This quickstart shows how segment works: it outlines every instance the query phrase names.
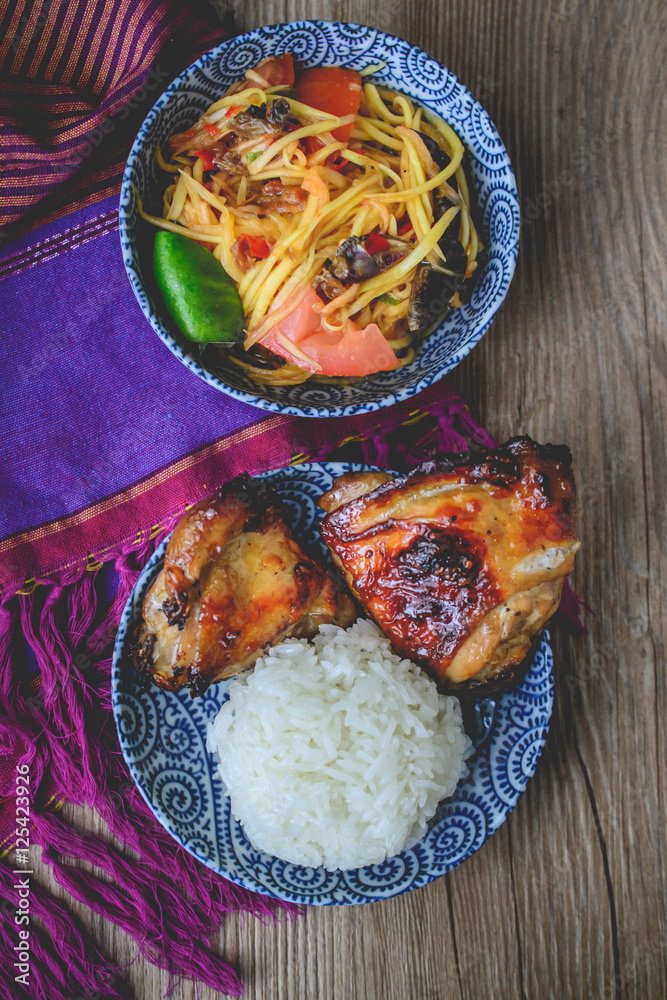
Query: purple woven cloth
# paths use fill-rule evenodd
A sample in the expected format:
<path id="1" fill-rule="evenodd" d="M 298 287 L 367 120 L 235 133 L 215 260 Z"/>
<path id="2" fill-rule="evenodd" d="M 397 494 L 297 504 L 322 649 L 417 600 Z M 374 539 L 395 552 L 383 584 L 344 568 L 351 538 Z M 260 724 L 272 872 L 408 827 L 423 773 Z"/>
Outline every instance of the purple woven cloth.
<path id="1" fill-rule="evenodd" d="M 4 382 L 0 418 L 12 435 L 2 437 L 2 493 L 15 499 L 0 510 L 0 538 L 80 510 L 153 473 L 201 445 L 261 419 L 261 411 L 232 399 L 192 376 L 154 334 L 135 301 L 122 264 L 117 228 L 117 199 L 107 199 L 4 246 L 0 259 L 4 313 Z"/>
<path id="2" fill-rule="evenodd" d="M 258 421 L 259 413 L 208 390 L 175 362 L 145 325 L 122 271 L 116 222 L 118 184 L 131 139 L 154 100 L 178 71 L 226 36 L 213 5 L 198 11 L 167 0 L 67 0 L 58 4 L 23 2 L 0 10 L 0 173 L 2 177 L 0 279 L 3 309 L 2 496 L 0 546 L 0 836 L 13 852 L 0 863 L 0 996 L 71 1000 L 72 996 L 129 996 L 123 970 L 114 968 L 71 911 L 71 900 L 81 901 L 131 934 L 146 957 L 176 976 L 193 978 L 230 995 L 242 991 L 236 971 L 210 949 L 210 937 L 228 912 L 241 909 L 262 916 L 277 912 L 277 904 L 243 891 L 195 862 L 159 825 L 129 781 L 110 713 L 109 646 L 121 604 L 156 539 L 150 504 L 126 514 L 124 500 L 141 481 L 203 445 Z M 52 810 L 62 800 L 94 808 L 109 828 L 110 837 L 81 835 Z M 39 849 L 70 902 L 59 902 L 33 879 L 31 863 Z M 141 535 L 135 520 L 146 517 Z"/>
<path id="3" fill-rule="evenodd" d="M 229 912 L 244 911 L 264 919 L 295 915 L 296 908 L 244 891 L 197 862 L 161 828 L 132 782 L 119 747 L 111 712 L 110 651 L 122 608 L 142 566 L 185 507 L 243 470 L 256 474 L 296 460 L 332 456 L 399 468 L 427 456 L 495 442 L 474 421 L 448 379 L 406 403 L 352 419 L 310 420 L 272 415 L 234 400 L 200 381 L 175 359 L 144 320 L 123 270 L 117 228 L 118 187 L 129 145 L 154 100 L 180 70 L 225 37 L 214 3 L 190 8 L 174 0 L 26 0 L 0 9 L 0 292 L 3 308 L 3 390 L 0 396 L 2 506 L 0 510 L 0 835 L 6 852 L 0 863 L 0 998 L 129 997 L 126 975 L 84 929 L 71 904 L 84 904 L 131 935 L 143 955 L 175 978 L 190 978 L 230 996 L 243 991 L 237 972 L 209 946 L 211 937 Z M 53 808 L 62 801 L 97 811 L 109 835 L 84 834 Z M 33 878 L 31 863 L 39 852 L 66 896 L 59 901 Z M 22 922 L 28 897 L 31 923 Z"/>
<path id="4" fill-rule="evenodd" d="M 7 852 L 0 864 L 0 997 L 69 1000 L 77 996 L 127 997 L 127 979 L 84 929 L 71 904 L 84 904 L 131 935 L 146 958 L 176 977 L 190 978 L 232 996 L 243 990 L 236 971 L 209 947 L 211 935 L 229 912 L 243 910 L 263 918 L 295 914 L 295 908 L 246 892 L 198 863 L 163 830 L 132 783 L 119 748 L 111 712 L 110 650 L 121 609 L 142 565 L 185 507 L 243 469 L 253 473 L 287 465 L 295 456 L 357 458 L 395 466 L 470 442 L 492 443 L 471 419 L 462 400 L 447 381 L 408 403 L 357 418 L 313 421 L 270 415 L 229 398 L 190 374 L 155 336 L 138 308 L 123 269 L 117 230 L 117 191 L 129 145 L 152 103 L 177 72 L 225 36 L 213 4 L 191 9 L 170 0 L 66 0 L 56 5 L 29 0 L 0 11 L 0 225 L 0 292 L 3 306 L 2 495 L 0 542 L 0 836 Z M 110 834 L 83 834 L 53 808 L 62 801 L 96 810 Z M 34 880 L 31 862 L 39 851 L 66 895 L 60 902 Z M 31 923 L 21 923 L 28 893 Z"/>

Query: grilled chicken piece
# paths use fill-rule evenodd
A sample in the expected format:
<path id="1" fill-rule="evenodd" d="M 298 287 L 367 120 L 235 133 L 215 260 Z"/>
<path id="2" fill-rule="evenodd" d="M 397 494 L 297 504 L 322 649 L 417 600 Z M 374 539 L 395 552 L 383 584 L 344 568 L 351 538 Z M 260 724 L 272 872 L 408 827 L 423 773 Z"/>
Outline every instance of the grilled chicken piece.
<path id="1" fill-rule="evenodd" d="M 565 575 L 571 573 L 579 543 L 574 535 L 575 493 L 570 451 L 565 446 L 539 445 L 524 436 L 488 452 L 444 456 L 437 462 L 426 462 L 410 473 L 379 484 L 372 474 L 341 477 L 319 503 L 328 513 L 321 523 L 321 533 L 353 591 L 388 636 L 399 653 L 421 663 L 446 689 L 491 693 L 511 683 L 534 638 L 558 607 Z"/>
<path id="2" fill-rule="evenodd" d="M 193 695 L 202 694 L 210 684 L 246 669 L 269 646 L 289 636 L 310 636 L 325 622 L 348 626 L 356 615 L 352 598 L 341 592 L 320 562 L 306 555 L 293 536 L 277 493 L 267 484 L 244 474 L 225 485 L 215 494 L 200 501 L 180 518 L 168 543 L 163 567 L 144 600 L 143 620 L 134 651 L 135 666 L 150 675 L 158 686 L 172 691 L 188 685 Z"/>

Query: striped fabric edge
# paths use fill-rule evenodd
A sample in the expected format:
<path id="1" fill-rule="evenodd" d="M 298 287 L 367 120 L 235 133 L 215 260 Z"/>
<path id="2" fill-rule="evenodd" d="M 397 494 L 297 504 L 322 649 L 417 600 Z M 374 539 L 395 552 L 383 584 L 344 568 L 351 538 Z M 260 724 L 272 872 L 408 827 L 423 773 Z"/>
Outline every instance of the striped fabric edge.
<path id="1" fill-rule="evenodd" d="M 124 110 L 133 94 L 145 86 L 148 79 L 155 78 L 158 84 L 166 87 L 170 74 L 159 71 L 159 66 L 148 59 L 146 63 L 142 63 L 118 89 L 106 95 L 103 101 L 96 106 L 89 101 L 84 102 L 67 88 L 60 88 L 62 107 L 50 100 L 48 106 L 49 114 L 48 131 L 52 133 L 47 148 L 36 139 L 25 135 L 19 138 L 8 135 L 0 138 L 3 157 L 8 163 L 15 160 L 20 164 L 27 163 L 26 170 L 35 170 L 41 162 L 56 166 L 71 167 L 73 159 L 76 166 L 76 154 L 82 144 L 87 144 L 92 134 L 106 121 L 115 117 Z M 34 89 L 34 106 L 44 109 L 44 86 L 25 84 L 13 90 L 5 82 L 1 93 L 0 108 L 6 103 L 10 106 L 20 103 L 23 109 L 29 108 L 31 103 L 26 96 Z M 47 132 L 47 123 L 41 122 L 41 128 Z"/>
<path id="2" fill-rule="evenodd" d="M 383 437 L 427 414 L 432 405 L 440 407 L 463 402 L 446 378 L 415 399 L 396 404 L 390 409 L 327 421 L 264 414 L 258 421 L 188 453 L 135 483 L 72 514 L 9 536 L 0 541 L 0 598 L 5 599 L 19 592 L 28 592 L 39 583 L 97 568 L 114 550 L 136 539 L 137 544 L 146 539 L 153 530 L 172 522 L 187 506 L 214 490 L 218 485 L 243 472 L 254 475 L 331 452 L 351 441 L 365 441 L 379 435 Z"/>
<path id="3" fill-rule="evenodd" d="M 265 417 L 256 423 L 192 451 L 133 484 L 72 514 L 5 538 L 0 543 L 0 557 L 3 563 L 0 573 L 0 592 L 25 583 L 27 572 L 38 581 L 53 574 L 75 569 L 80 572 L 93 562 L 103 561 L 105 553 L 118 544 L 122 544 L 184 507 L 196 497 L 198 487 L 212 483 L 219 466 L 246 464 L 250 454 L 254 465 L 261 465 L 265 455 L 273 458 L 276 449 L 270 447 L 270 434 L 289 418 Z M 125 526 L 119 535 L 119 513 L 122 509 Z M 250 453 L 246 443 L 253 440 L 253 449 Z"/>
<path id="4" fill-rule="evenodd" d="M 17 228 L 16 235 L 22 237 L 34 232 L 51 223 L 112 197 L 118 198 L 128 152 L 124 149 L 115 162 L 97 171 L 73 178 L 68 191 L 69 200 L 64 204 L 48 195 L 44 202 L 34 207 L 40 207 L 40 214 L 23 218 Z M 51 201 L 55 202 L 51 208 Z"/>
<path id="5" fill-rule="evenodd" d="M 35 0 L 16 7 L 14 15 L 0 15 L 0 22 L 8 33 L 0 46 L 0 61 L 5 61 L 0 102 L 15 99 L 0 141 L 5 148 L 4 191 L 0 198 L 0 223 L 19 232 L 21 216 L 33 215 L 41 202 L 58 191 L 70 200 L 69 211 L 82 205 L 76 193 L 81 164 L 88 162 L 99 132 L 115 131 L 115 121 L 144 87 L 152 74 L 158 73 L 159 93 L 178 72 L 229 34 L 211 10 L 194 11 L 154 0 L 123 1 L 114 11 L 99 0 L 75 0 L 67 6 L 67 16 L 54 31 L 55 20 L 37 16 L 44 6 Z M 12 123 L 16 114 L 36 100 L 39 104 L 37 136 L 26 134 Z M 99 198 L 109 194 L 108 170 L 98 173 Z M 176 35 L 184 37 L 186 59 L 172 57 Z M 65 214 L 56 206 L 47 207 L 52 219 Z M 89 205 L 95 192 L 89 190 L 83 196 Z M 51 88 L 52 95 L 43 99 L 45 85 Z M 39 183 L 35 184 L 35 168 L 39 166 Z M 84 185 L 90 189 L 90 178 L 84 178 Z M 34 228 L 34 220 L 28 220 L 28 229 Z M 31 180 L 26 190 L 26 175 Z"/>
<path id="6" fill-rule="evenodd" d="M 54 257 L 63 252 L 82 245 L 100 235 L 118 229 L 118 211 L 114 209 L 99 214 L 90 219 L 72 226 L 43 240 L 38 240 L 27 248 L 0 260 L 0 279 L 19 272 Z"/>

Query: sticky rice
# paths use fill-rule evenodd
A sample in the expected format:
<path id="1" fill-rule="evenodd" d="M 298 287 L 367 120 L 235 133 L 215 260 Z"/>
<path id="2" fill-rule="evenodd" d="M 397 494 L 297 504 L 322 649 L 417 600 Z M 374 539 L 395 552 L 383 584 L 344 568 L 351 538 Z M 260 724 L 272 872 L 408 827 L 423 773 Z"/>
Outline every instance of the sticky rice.
<path id="1" fill-rule="evenodd" d="M 253 672 L 231 682 L 229 698 L 208 728 L 207 749 L 219 758 L 218 768 L 230 799 L 231 810 L 255 848 L 293 863 L 329 869 L 352 869 L 384 861 L 420 840 L 439 803 L 453 794 L 473 747 L 464 732 L 458 699 L 439 694 L 433 681 L 414 664 L 395 655 L 388 640 L 373 623 L 361 619 L 348 629 L 325 625 L 312 640 L 285 640 L 257 661 Z"/>

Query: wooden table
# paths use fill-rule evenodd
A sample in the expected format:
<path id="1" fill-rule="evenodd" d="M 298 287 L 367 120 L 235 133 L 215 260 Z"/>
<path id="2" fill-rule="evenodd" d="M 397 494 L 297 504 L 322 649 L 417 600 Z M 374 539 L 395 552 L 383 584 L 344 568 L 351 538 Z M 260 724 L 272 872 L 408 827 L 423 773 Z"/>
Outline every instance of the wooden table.
<path id="1" fill-rule="evenodd" d="M 556 706 L 547 747 L 526 793 L 503 828 L 462 866 L 425 888 L 375 905 L 311 909 L 297 921 L 263 925 L 253 918 L 229 917 L 220 935 L 218 950 L 240 970 L 248 1000 L 451 1000 L 577 998 L 658 1000 L 666 995 L 664 860 L 667 856 L 664 737 L 661 722 L 665 706 L 663 595 L 667 586 L 667 467 L 665 453 L 667 353 L 664 340 L 667 149 L 664 131 L 667 9 L 661 0 L 500 0 L 311 0 L 237 0 L 232 4 L 240 30 L 305 16 L 358 21 L 395 33 L 422 47 L 453 70 L 486 106 L 504 139 L 515 167 L 524 217 L 519 266 L 506 303 L 491 329 L 455 375 L 474 412 L 500 440 L 519 432 L 572 446 L 578 477 L 581 549 L 574 583 L 591 612 L 587 639 L 554 638 L 558 675 Z M 134 944 L 85 910 L 81 914 L 111 957 L 124 964 L 135 958 Z M 138 959 L 128 971 L 137 999 L 155 1000 L 167 989 L 167 975 Z M 188 982 L 173 989 L 172 1000 L 219 995 Z"/>

